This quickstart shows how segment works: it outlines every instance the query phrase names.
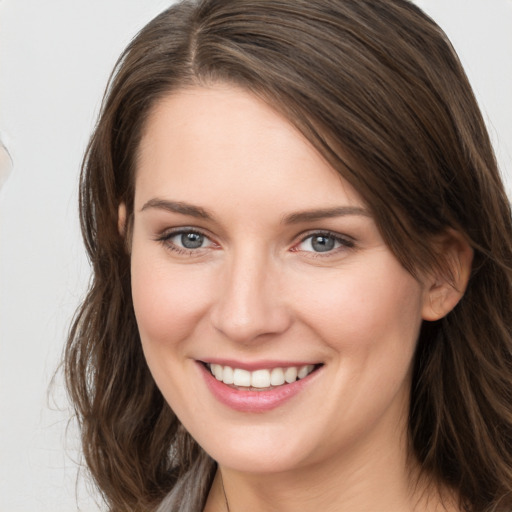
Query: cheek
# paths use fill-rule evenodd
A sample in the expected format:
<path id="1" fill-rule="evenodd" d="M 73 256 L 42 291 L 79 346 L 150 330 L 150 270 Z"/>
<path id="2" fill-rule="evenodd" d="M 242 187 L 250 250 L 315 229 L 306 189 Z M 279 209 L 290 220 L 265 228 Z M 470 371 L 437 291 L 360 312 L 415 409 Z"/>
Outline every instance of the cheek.
<path id="1" fill-rule="evenodd" d="M 336 349 L 360 351 L 380 345 L 384 348 L 391 343 L 408 344 L 413 351 L 421 323 L 422 299 L 423 293 L 421 285 L 405 270 L 392 257 L 360 266 L 354 265 L 326 275 L 322 278 L 305 282 L 294 292 L 297 297 L 302 297 L 302 310 L 304 322 L 322 334 L 324 341 Z"/>
<path id="2" fill-rule="evenodd" d="M 142 341 L 146 349 L 147 343 L 165 345 L 176 344 L 188 337 L 197 326 L 203 313 L 208 308 L 209 298 L 208 290 L 211 286 L 208 282 L 208 273 L 199 270 L 181 269 L 178 265 L 172 266 L 165 258 L 156 259 L 143 251 L 133 250 L 132 255 L 131 273 L 132 277 L 132 294 L 135 313 Z"/>

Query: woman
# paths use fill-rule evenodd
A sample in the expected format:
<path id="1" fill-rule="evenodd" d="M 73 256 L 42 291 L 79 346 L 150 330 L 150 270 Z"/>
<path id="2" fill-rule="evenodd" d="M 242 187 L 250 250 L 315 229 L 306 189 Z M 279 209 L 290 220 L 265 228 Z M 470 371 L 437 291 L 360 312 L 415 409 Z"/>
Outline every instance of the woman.
<path id="1" fill-rule="evenodd" d="M 508 511 L 512 508 L 511 347 L 511 215 L 484 124 L 461 65 L 441 30 L 415 6 L 404 0 L 205 0 L 176 4 L 147 25 L 125 51 L 116 68 L 83 167 L 80 204 L 83 234 L 93 266 L 92 285 L 71 329 L 66 355 L 68 387 L 81 425 L 86 462 L 111 510 L 207 511 L 308 510 L 341 511 Z"/>

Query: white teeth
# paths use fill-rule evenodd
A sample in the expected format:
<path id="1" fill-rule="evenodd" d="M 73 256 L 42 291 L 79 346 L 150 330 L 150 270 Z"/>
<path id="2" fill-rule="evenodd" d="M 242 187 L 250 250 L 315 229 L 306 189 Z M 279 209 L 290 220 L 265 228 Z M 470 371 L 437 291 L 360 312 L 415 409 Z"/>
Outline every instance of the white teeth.
<path id="1" fill-rule="evenodd" d="M 252 387 L 261 388 L 266 388 L 270 387 L 270 371 L 265 369 L 259 370 L 252 372 L 251 379 L 251 383 Z"/>
<path id="2" fill-rule="evenodd" d="M 301 379 L 305 378 L 313 369 L 315 367 L 312 365 L 307 365 L 301 367 L 298 372 L 298 378 Z"/>
<path id="3" fill-rule="evenodd" d="M 282 385 L 286 382 L 285 381 L 284 373 L 282 368 L 275 368 L 271 371 L 270 376 L 270 384 L 273 386 L 277 386 Z"/>
<path id="4" fill-rule="evenodd" d="M 233 384 L 237 386 L 251 387 L 251 372 L 241 369 L 234 369 L 233 376 Z"/>
<path id="5" fill-rule="evenodd" d="M 234 372 L 232 368 L 228 366 L 224 366 L 223 377 L 223 382 L 226 384 L 233 384 L 234 382 Z"/>
<path id="6" fill-rule="evenodd" d="M 222 381 L 223 379 L 223 368 L 221 365 L 215 364 L 216 365 L 212 365 L 212 372 L 214 376 L 215 376 L 217 380 Z"/>
<path id="7" fill-rule="evenodd" d="M 250 387 L 260 389 L 266 389 L 275 386 L 280 386 L 286 383 L 293 383 L 298 379 L 302 379 L 309 375 L 314 369 L 315 365 L 306 365 L 299 367 L 293 367 L 266 369 L 256 370 L 252 372 L 245 370 L 217 364 L 209 364 L 208 367 L 217 380 L 224 382 L 226 384 L 234 385 L 240 387 Z"/>
<path id="8" fill-rule="evenodd" d="M 296 382 L 297 378 L 298 371 L 296 367 L 289 367 L 285 369 L 284 373 L 285 381 L 288 383 Z"/>

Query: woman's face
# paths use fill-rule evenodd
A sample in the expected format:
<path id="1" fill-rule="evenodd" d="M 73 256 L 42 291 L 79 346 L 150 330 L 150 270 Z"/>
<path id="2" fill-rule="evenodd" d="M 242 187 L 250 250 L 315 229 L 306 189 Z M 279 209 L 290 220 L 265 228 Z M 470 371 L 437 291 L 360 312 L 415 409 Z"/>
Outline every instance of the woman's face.
<path id="1" fill-rule="evenodd" d="M 386 446 L 395 447 L 406 428 L 411 365 L 428 291 L 404 269 L 386 246 L 366 205 L 355 190 L 330 167 L 295 128 L 264 103 L 240 89 L 219 85 L 209 88 L 193 88 L 173 93 L 158 104 L 150 116 L 141 144 L 137 170 L 132 250 L 132 281 L 134 306 L 146 360 L 162 393 L 189 432 L 213 458 L 226 467 L 249 472 L 285 471 L 342 457 L 358 449 L 370 454 Z"/>

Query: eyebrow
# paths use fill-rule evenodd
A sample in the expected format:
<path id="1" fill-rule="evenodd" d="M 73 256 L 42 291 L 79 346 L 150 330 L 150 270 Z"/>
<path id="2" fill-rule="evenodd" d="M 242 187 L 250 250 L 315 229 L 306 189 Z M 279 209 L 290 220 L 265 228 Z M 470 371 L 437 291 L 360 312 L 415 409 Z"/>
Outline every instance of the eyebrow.
<path id="1" fill-rule="evenodd" d="M 357 215 L 358 216 L 371 217 L 370 213 L 366 208 L 351 206 L 341 206 L 343 207 L 338 207 L 322 209 L 316 209 L 293 213 L 285 216 L 282 221 L 285 224 L 293 224 L 305 222 L 312 222 L 328 218 Z"/>
<path id="2" fill-rule="evenodd" d="M 357 215 L 367 217 L 371 217 L 370 213 L 366 208 L 351 206 L 336 207 L 323 209 L 317 209 L 295 212 L 284 216 L 281 221 L 284 224 L 295 224 L 305 222 L 312 222 L 328 218 Z M 141 209 L 141 212 L 151 208 L 160 209 L 171 212 L 190 216 L 207 220 L 214 220 L 214 215 L 204 208 L 184 202 L 167 200 L 158 198 L 153 198 L 145 203 Z"/>
<path id="3" fill-rule="evenodd" d="M 160 209 L 171 212 L 208 220 L 213 220 L 214 216 L 203 208 L 184 202 L 180 202 L 155 198 L 153 198 L 145 203 L 141 209 L 141 212 L 151 208 Z"/>

